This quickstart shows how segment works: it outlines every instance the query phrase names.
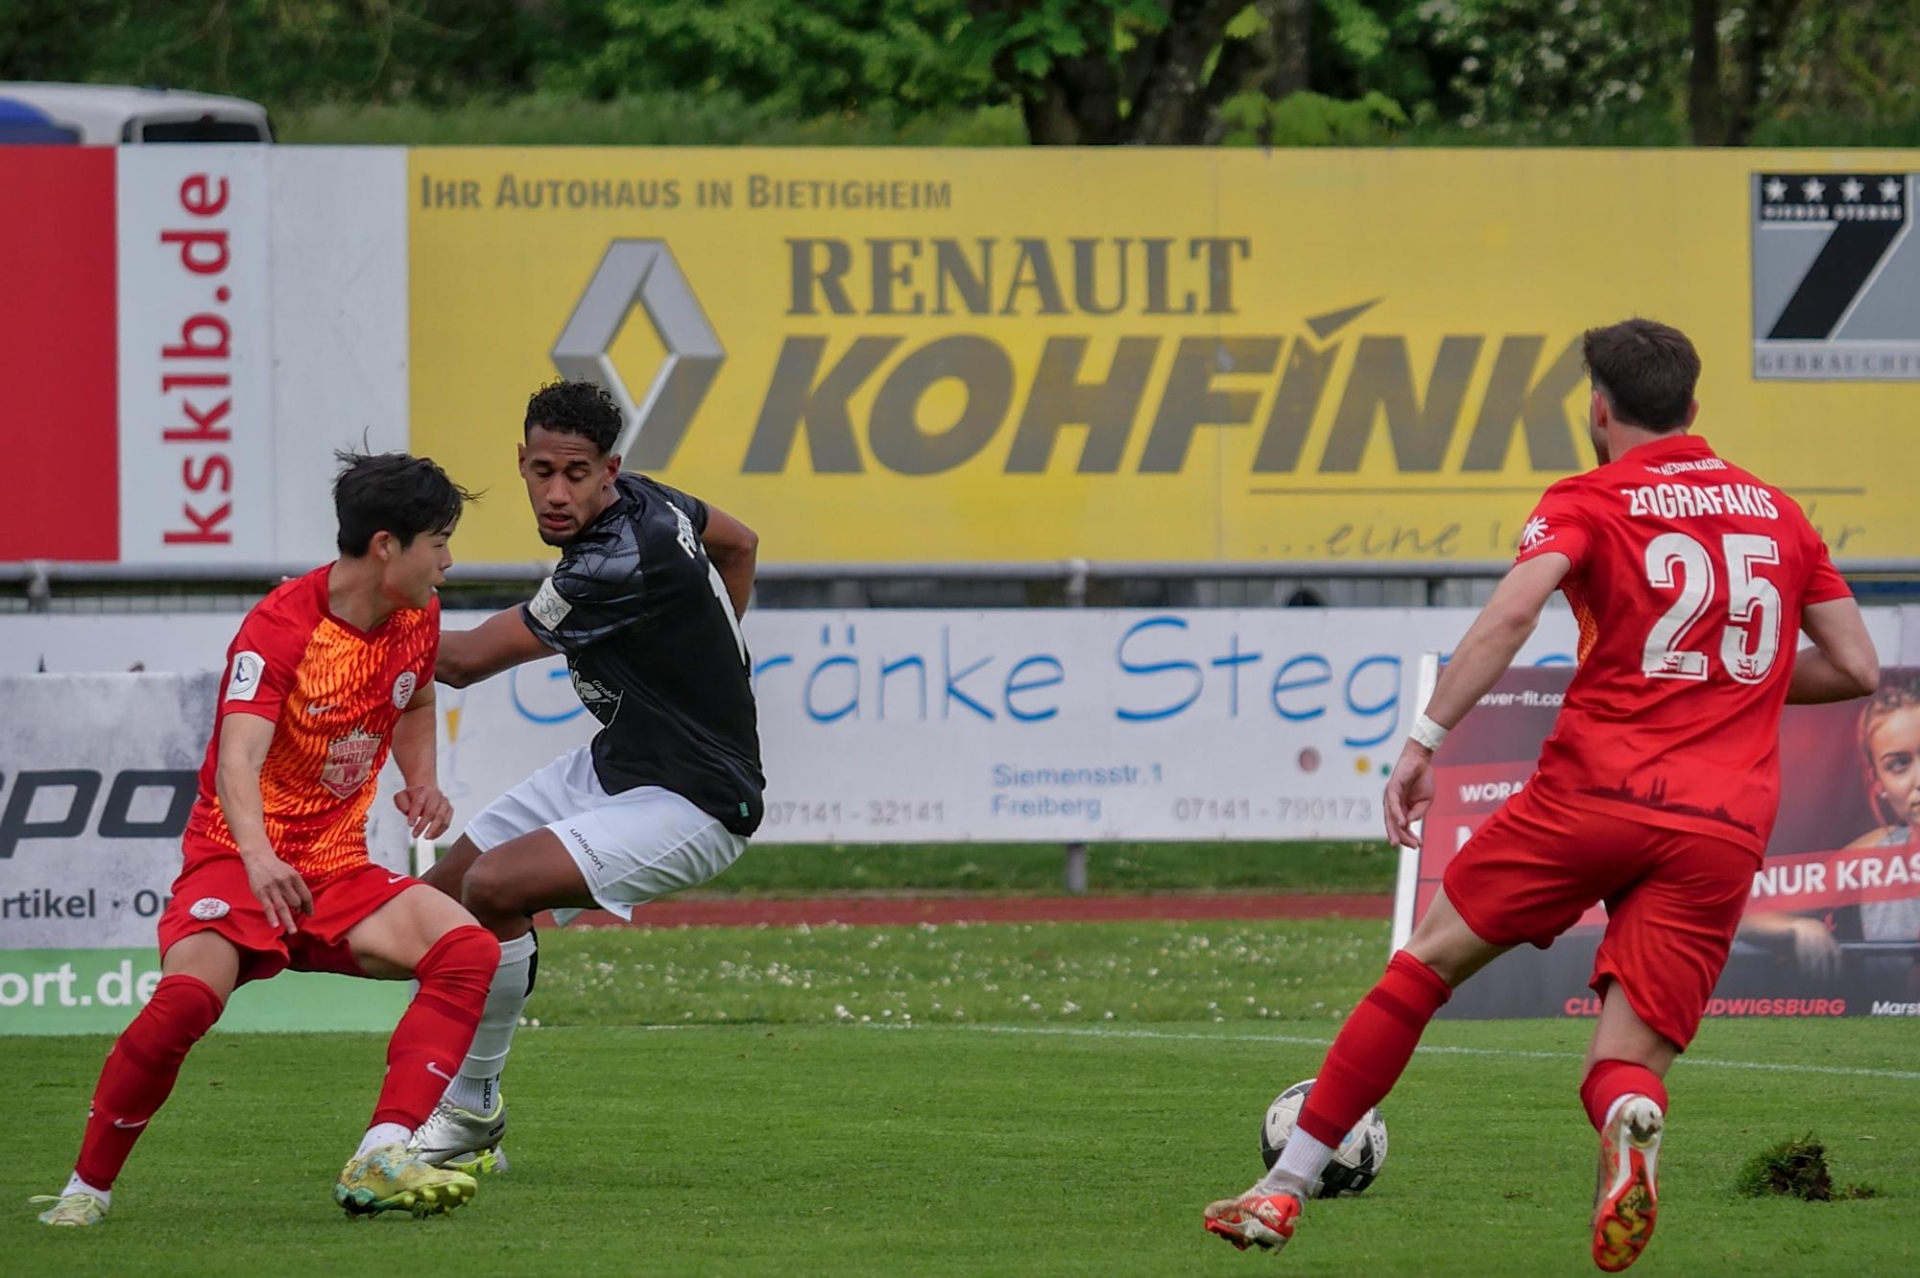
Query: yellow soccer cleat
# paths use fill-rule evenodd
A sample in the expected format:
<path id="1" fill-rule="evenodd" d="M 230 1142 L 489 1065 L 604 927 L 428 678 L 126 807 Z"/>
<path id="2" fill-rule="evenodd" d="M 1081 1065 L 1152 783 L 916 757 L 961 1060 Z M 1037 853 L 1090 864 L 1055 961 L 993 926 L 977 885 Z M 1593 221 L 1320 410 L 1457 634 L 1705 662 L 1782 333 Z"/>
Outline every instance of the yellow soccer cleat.
<path id="1" fill-rule="evenodd" d="M 478 1188 L 474 1179 L 469 1175 L 432 1166 L 406 1150 L 403 1145 L 396 1143 L 377 1147 L 347 1164 L 334 1187 L 335 1201 L 350 1215 L 369 1215 L 387 1211 L 408 1211 L 416 1217 L 447 1213 L 469 1202 Z"/>
<path id="2" fill-rule="evenodd" d="M 43 1224 L 58 1227 L 82 1227 L 95 1225 L 103 1222 L 107 1213 L 107 1205 L 96 1196 L 82 1191 L 62 1196 L 36 1196 L 29 1199 L 30 1204 L 53 1203 L 53 1207 L 40 1213 L 37 1218 Z"/>

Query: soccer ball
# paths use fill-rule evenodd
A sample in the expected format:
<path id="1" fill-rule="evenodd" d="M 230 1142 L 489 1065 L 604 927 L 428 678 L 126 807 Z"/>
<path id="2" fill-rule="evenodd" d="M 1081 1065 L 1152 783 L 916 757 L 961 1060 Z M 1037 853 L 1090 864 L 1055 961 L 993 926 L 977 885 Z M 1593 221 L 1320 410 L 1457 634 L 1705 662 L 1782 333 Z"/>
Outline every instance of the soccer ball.
<path id="1" fill-rule="evenodd" d="M 1378 1109 L 1372 1109 L 1345 1135 L 1312 1195 L 1324 1198 L 1357 1195 L 1371 1185 L 1385 1165 L 1388 1143 L 1387 1128 Z M 1268 1108 L 1261 1129 L 1261 1157 L 1270 1171 L 1296 1126 L 1298 1115 L 1315 1080 L 1310 1078 L 1287 1088 Z"/>

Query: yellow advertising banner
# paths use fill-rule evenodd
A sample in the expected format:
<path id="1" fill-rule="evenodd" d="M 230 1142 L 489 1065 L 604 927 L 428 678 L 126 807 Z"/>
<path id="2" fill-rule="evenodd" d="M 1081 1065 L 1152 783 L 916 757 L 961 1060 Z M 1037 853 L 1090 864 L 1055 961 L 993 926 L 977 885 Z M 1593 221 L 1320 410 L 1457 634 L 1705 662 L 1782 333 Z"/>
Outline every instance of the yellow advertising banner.
<path id="1" fill-rule="evenodd" d="M 1168 562 L 1489 560 L 1508 556 L 1537 494 L 1557 477 L 1591 465 L 1579 340 L 1583 328 L 1641 314 L 1679 325 L 1703 353 L 1700 431 L 1726 455 L 1794 493 L 1842 559 L 1912 556 L 1920 549 L 1920 509 L 1911 481 L 1920 452 L 1920 237 L 1909 237 L 1920 152 L 1576 151 L 413 149 L 410 161 L 412 443 L 493 496 L 462 523 L 461 558 L 486 562 L 545 555 L 519 495 L 514 456 L 528 394 L 558 374 L 603 380 L 628 409 L 625 462 L 732 511 L 760 531 L 766 561 L 872 563 L 1085 559 Z"/>

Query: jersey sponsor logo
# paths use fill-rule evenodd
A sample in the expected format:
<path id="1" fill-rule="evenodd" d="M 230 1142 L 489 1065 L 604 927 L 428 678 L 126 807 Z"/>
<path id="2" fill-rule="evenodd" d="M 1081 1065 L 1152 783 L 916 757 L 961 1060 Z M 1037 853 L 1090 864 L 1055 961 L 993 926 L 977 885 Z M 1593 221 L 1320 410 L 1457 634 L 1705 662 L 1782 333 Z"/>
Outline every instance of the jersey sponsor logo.
<path id="1" fill-rule="evenodd" d="M 371 776 L 373 762 L 382 744 L 380 736 L 356 729 L 346 736 L 332 742 L 319 777 L 320 785 L 342 799 L 353 797 Z"/>
<path id="2" fill-rule="evenodd" d="M 623 703 L 624 693 L 580 674 L 578 670 L 570 669 L 570 674 L 576 693 L 584 707 L 604 726 L 611 726 L 615 720 Z"/>
<path id="3" fill-rule="evenodd" d="M 1532 549 L 1550 539 L 1547 520 L 1537 515 L 1528 520 L 1521 533 L 1520 546 L 1523 551 Z"/>
<path id="4" fill-rule="evenodd" d="M 676 541 L 690 559 L 698 560 L 699 542 L 690 517 L 675 504 L 668 502 L 669 508 L 673 510 L 677 523 Z"/>
<path id="5" fill-rule="evenodd" d="M 1692 485 L 1687 484 L 1636 485 L 1619 491 L 1630 500 L 1629 516 L 1669 519 L 1739 515 L 1755 518 L 1779 519 L 1780 513 L 1769 492 L 1760 486 L 1747 484 Z"/>
<path id="6" fill-rule="evenodd" d="M 1656 466 L 1649 465 L 1643 468 L 1649 473 L 1664 476 L 1670 476 L 1685 473 L 1728 469 L 1728 465 L 1724 460 L 1716 457 L 1671 462 Z"/>
<path id="7" fill-rule="evenodd" d="M 411 669 L 398 674 L 392 688 L 392 702 L 396 709 L 405 710 L 411 700 L 417 687 L 417 676 Z"/>
<path id="8" fill-rule="evenodd" d="M 1862 380 L 1920 380 L 1920 313 L 1910 304 L 1915 277 L 1920 273 L 1920 244 L 1912 237 L 1914 174 L 1848 171 L 1817 173 L 1760 173 L 1752 176 L 1751 209 L 1754 376 L 1760 379 Z"/>
<path id="9" fill-rule="evenodd" d="M 262 682 L 266 665 L 265 660 L 258 652 L 242 651 L 235 654 L 230 677 L 222 700 L 229 701 L 254 701 Z"/>
<path id="10" fill-rule="evenodd" d="M 552 579 L 545 580 L 528 606 L 533 617 L 549 630 L 557 630 L 572 608 L 572 604 L 560 594 Z"/>
<path id="11" fill-rule="evenodd" d="M 194 919 L 202 921 L 213 921 L 225 917 L 230 911 L 231 907 L 227 901 L 214 897 L 204 897 L 195 901 L 189 908 L 189 913 Z"/>

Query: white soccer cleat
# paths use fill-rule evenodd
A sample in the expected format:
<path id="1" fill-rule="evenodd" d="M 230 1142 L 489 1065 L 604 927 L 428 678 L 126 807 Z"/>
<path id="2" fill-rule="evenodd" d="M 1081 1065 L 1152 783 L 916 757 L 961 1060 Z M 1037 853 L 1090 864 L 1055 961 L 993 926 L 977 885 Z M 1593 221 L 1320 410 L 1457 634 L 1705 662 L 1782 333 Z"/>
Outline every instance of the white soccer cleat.
<path id="1" fill-rule="evenodd" d="M 36 1219 L 43 1224 L 58 1227 L 86 1227 L 96 1225 L 105 1220 L 108 1206 L 96 1196 L 85 1192 L 76 1192 L 62 1196 L 36 1196 L 29 1199 L 31 1205 L 54 1204 L 51 1208 L 38 1214 Z"/>
<path id="2" fill-rule="evenodd" d="M 501 1144 L 506 1128 L 504 1095 L 496 1095 L 496 1103 L 491 1115 L 481 1115 L 454 1105 L 443 1099 L 439 1101 L 425 1123 L 414 1132 L 407 1145 L 408 1151 L 427 1163 L 474 1175 L 508 1172 L 508 1163 Z"/>
<path id="3" fill-rule="evenodd" d="M 1656 1101 L 1636 1093 L 1621 1101 L 1602 1132 L 1592 1227 L 1592 1253 L 1596 1266 L 1607 1272 L 1618 1272 L 1633 1265 L 1654 1233 L 1657 1211 L 1657 1164 L 1665 1118 Z"/>

